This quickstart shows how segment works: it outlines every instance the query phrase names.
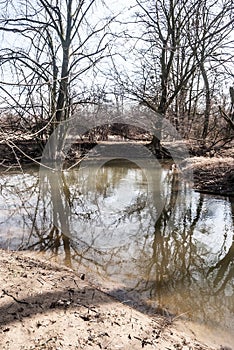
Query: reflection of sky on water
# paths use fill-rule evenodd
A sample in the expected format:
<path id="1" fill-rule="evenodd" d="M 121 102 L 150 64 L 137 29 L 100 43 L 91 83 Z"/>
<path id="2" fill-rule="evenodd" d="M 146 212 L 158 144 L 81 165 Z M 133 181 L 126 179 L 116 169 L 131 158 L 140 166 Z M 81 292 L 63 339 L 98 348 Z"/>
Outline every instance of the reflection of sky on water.
<path id="1" fill-rule="evenodd" d="M 205 246 L 209 251 L 209 255 L 207 257 L 211 262 L 219 257 L 220 259 L 220 253 L 225 254 L 226 250 L 231 246 L 233 239 L 233 226 L 231 208 L 231 204 L 228 200 L 215 198 L 206 196 L 204 200 L 203 207 L 200 220 L 194 233 L 194 239 L 199 245 L 199 242 Z M 224 244 L 224 234 L 226 236 Z"/>
<path id="2" fill-rule="evenodd" d="M 78 234 L 82 234 L 82 230 L 91 232 L 96 229 L 99 234 L 103 232 L 103 242 L 107 236 L 110 239 L 113 234 L 122 240 L 121 236 L 129 237 L 131 242 L 131 236 L 144 233 L 139 231 L 140 225 L 144 225 L 144 230 L 152 233 L 155 215 L 154 208 L 145 207 L 150 196 L 148 192 L 149 185 L 146 180 L 143 172 L 139 168 L 128 169 L 118 180 L 114 185 L 113 168 L 107 166 L 107 183 L 99 184 L 99 191 L 96 192 L 96 183 L 94 187 L 95 189 L 91 194 L 89 189 L 85 188 L 85 181 L 81 180 L 79 176 L 79 172 L 75 172 L 75 179 L 82 186 L 72 184 L 74 192 L 81 193 L 73 196 L 79 200 L 77 205 L 74 200 L 73 206 L 75 207 L 74 221 L 74 225 L 79 227 Z M 8 174 L 1 177 L 0 226 L 1 230 L 12 227 L 17 227 L 18 231 L 26 228 L 26 222 L 31 223 L 30 218 L 30 211 L 34 210 L 38 192 L 38 183 L 37 179 L 34 175 L 26 174 Z M 211 261 L 213 260 L 212 255 L 217 255 L 221 249 L 225 252 L 232 243 L 233 225 L 232 219 L 231 204 L 228 199 L 203 195 L 204 199 L 201 214 L 193 233 L 193 239 L 199 244 L 209 250 Z M 180 192 L 180 198 L 176 200 L 178 208 L 174 211 L 173 217 L 169 225 L 170 229 L 176 228 L 179 230 L 181 210 L 186 210 L 186 206 L 191 206 L 191 217 L 195 215 L 200 195 L 200 194 L 188 189 Z M 79 214 L 84 214 L 84 208 L 91 213 L 98 213 L 89 230 L 90 220 L 79 222 Z M 98 175 L 95 182 L 102 180 Z M 223 245 L 223 236 L 225 233 L 225 245 Z M 166 172 L 162 172 L 161 177 L 165 177 Z M 117 240 L 109 244 L 118 244 Z M 83 173 L 81 178 L 85 179 Z M 108 228 L 109 232 L 104 232 Z"/>
<path id="3" fill-rule="evenodd" d="M 91 179 L 87 176 L 88 169 L 74 170 L 66 174 L 59 187 L 54 182 L 58 204 L 54 203 L 49 192 L 42 199 L 39 195 L 38 176 L 32 172 L 21 174 L 3 174 L 0 178 L 1 189 L 0 196 L 0 246 L 4 248 L 41 250 L 48 251 L 52 254 L 66 254 L 70 263 L 77 269 L 80 263 L 120 284 L 127 290 L 131 290 L 156 304 L 178 313 L 187 312 L 195 318 L 207 322 L 220 323 L 233 330 L 234 291 L 233 268 L 234 251 L 233 246 L 233 215 L 231 203 L 228 199 L 199 194 L 193 191 L 176 177 L 164 170 L 158 169 L 157 173 L 150 174 L 132 165 L 133 164 L 109 164 L 97 170 Z M 65 252 L 62 243 L 61 233 L 53 229 L 53 215 L 57 215 L 57 221 L 61 220 L 60 214 L 54 208 L 66 209 L 66 199 L 70 203 L 68 235 L 74 239 L 67 242 Z"/>
<path id="4" fill-rule="evenodd" d="M 91 244 L 96 248 L 103 249 L 117 247 L 127 244 L 131 244 L 137 232 L 141 235 L 139 219 L 134 215 L 134 211 L 141 210 L 141 215 L 146 217 L 147 185 L 143 172 L 129 169 L 123 174 L 119 176 L 117 181 L 112 177 L 113 172 L 110 166 L 104 174 L 105 182 L 102 178 L 103 174 L 101 169 L 94 180 L 94 190 L 91 194 L 88 187 L 83 193 L 82 202 L 77 204 L 81 207 L 77 210 L 75 203 L 73 209 L 73 213 L 71 216 L 71 232 L 74 239 L 78 238 L 84 240 L 87 244 Z M 75 215 L 75 212 L 82 212 L 82 207 L 88 208 L 94 213 L 99 213 L 93 216 L 93 220 L 83 220 Z M 78 184 L 78 192 L 80 190 Z M 148 224 L 145 221 L 144 225 Z M 146 219 L 149 223 L 149 219 Z"/>

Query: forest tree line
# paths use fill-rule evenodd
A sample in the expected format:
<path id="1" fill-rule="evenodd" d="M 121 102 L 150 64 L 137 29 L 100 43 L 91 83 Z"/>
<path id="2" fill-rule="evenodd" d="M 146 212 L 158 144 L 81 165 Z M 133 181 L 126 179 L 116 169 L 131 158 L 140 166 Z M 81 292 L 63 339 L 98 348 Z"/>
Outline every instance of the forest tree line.
<path id="1" fill-rule="evenodd" d="M 0 88 L 0 111 L 2 138 L 29 137 L 44 143 L 61 121 L 69 120 L 76 112 L 92 116 L 100 107 L 105 114 L 115 115 L 135 113 L 141 109 L 147 109 L 168 119 L 185 139 L 200 140 L 203 144 L 208 141 L 210 145 L 225 144 L 233 140 L 234 123 L 233 57 L 234 53 L 233 17 L 234 1 L 194 0 L 132 0 L 125 8 L 120 5 L 112 7 L 111 1 L 95 0 L 50 0 L 18 1 L 3 0 L 0 5 L 1 9 L 0 28 L 1 37 L 0 58 L 1 77 Z M 158 140 L 153 136 L 152 144 L 157 148 Z"/>

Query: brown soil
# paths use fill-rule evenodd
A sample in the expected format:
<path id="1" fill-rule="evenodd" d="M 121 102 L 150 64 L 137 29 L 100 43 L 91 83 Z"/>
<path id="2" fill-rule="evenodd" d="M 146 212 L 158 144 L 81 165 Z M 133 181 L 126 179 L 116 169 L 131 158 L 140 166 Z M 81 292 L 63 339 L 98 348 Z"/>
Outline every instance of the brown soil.
<path id="1" fill-rule="evenodd" d="M 41 144 L 37 143 L 33 140 L 29 140 L 25 139 L 26 140 L 19 140 L 15 142 L 11 142 L 9 141 L 5 142 L 4 140 L 0 141 L 0 165 L 7 167 L 16 166 L 20 164 L 22 165 L 31 164 L 40 164 L 41 158 L 45 144 Z M 71 162 L 77 161 L 77 159 L 81 159 L 86 153 L 96 145 L 96 143 L 84 142 L 78 142 L 73 144 L 68 153 L 67 158 Z"/>
<path id="2" fill-rule="evenodd" d="M 194 181 L 193 187 L 197 190 L 201 192 L 220 195 L 229 196 L 234 196 L 234 157 L 230 156 L 223 157 L 218 156 L 214 157 L 195 157 L 187 159 L 182 163 L 183 174 L 192 171 L 192 177 Z"/>
<path id="3" fill-rule="evenodd" d="M 195 339 L 195 335 L 189 334 L 187 330 L 178 330 L 176 322 L 157 315 L 148 315 L 140 312 L 122 303 L 91 285 L 83 274 L 77 275 L 70 269 L 49 263 L 45 259 L 32 257 L 29 253 L 8 252 L 1 250 L 0 261 L 0 281 L 1 285 L 0 300 L 0 342 L 2 350 L 51 349 L 132 349 L 193 349 L 226 349 L 221 347 L 204 345 Z"/>

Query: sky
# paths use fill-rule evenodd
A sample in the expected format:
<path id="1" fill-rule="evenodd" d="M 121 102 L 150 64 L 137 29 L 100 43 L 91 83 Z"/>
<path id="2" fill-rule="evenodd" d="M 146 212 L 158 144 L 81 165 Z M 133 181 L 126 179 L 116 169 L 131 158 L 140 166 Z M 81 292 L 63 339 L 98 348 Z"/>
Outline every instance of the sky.
<path id="1" fill-rule="evenodd" d="M 118 14 L 116 23 L 111 23 L 110 31 L 118 33 L 128 29 L 131 35 L 135 29 L 136 33 L 139 30 L 136 24 L 126 24 L 132 17 L 135 11 L 136 0 L 106 0 L 106 7 L 102 7 L 96 6 L 94 11 L 90 13 L 90 23 L 93 24 L 97 20 L 104 17 L 113 16 Z M 112 49 L 113 58 L 116 66 L 124 71 L 128 74 L 132 71 L 135 63 L 137 69 L 138 62 L 128 50 L 133 42 L 131 39 L 115 38 L 110 38 L 109 44 L 112 45 L 112 41 L 115 45 Z M 102 61 L 102 64 L 100 65 L 101 73 L 96 71 L 89 74 L 85 72 L 85 80 L 81 81 L 80 79 L 80 84 L 85 83 L 89 80 L 91 85 L 94 78 L 99 85 L 110 84 L 110 82 L 113 77 L 113 69 L 112 62 L 109 57 Z M 12 48 L 16 45 L 20 50 L 25 44 L 25 40 L 20 39 L 18 35 L 10 33 L 0 33 L 0 48 L 2 49 L 6 47 Z M 11 73 L 6 74 L 5 65 L 2 73 L 0 70 L 0 81 L 4 79 L 7 81 L 12 82 L 12 78 Z M 16 0 L 13 5 L 21 2 Z M 119 23 L 124 22 L 126 23 Z"/>

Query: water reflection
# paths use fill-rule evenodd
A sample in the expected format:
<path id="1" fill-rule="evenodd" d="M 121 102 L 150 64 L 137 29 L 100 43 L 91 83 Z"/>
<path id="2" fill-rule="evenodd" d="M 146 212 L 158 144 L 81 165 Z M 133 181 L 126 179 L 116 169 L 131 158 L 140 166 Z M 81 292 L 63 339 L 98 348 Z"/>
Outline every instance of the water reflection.
<path id="1" fill-rule="evenodd" d="M 185 314 L 195 320 L 228 328 L 232 334 L 234 327 L 234 243 L 233 238 L 234 216 L 234 204 L 231 199 L 214 197 L 196 193 L 176 174 L 160 167 L 151 173 L 151 169 L 141 169 L 132 163 L 124 161 L 106 163 L 102 168 L 92 169 L 92 176 L 87 168 L 77 169 L 64 173 L 45 174 L 43 192 L 39 186 L 37 172 L 30 170 L 23 173 L 7 173 L 1 175 L 0 229 L 1 233 L 0 244 L 2 248 L 40 250 L 63 258 L 67 265 L 78 268 L 80 264 L 95 272 L 96 276 L 104 276 L 115 282 L 118 287 L 115 292 L 121 295 L 121 289 L 128 292 L 128 297 L 141 297 L 160 310 L 164 309 L 177 314 Z"/>

